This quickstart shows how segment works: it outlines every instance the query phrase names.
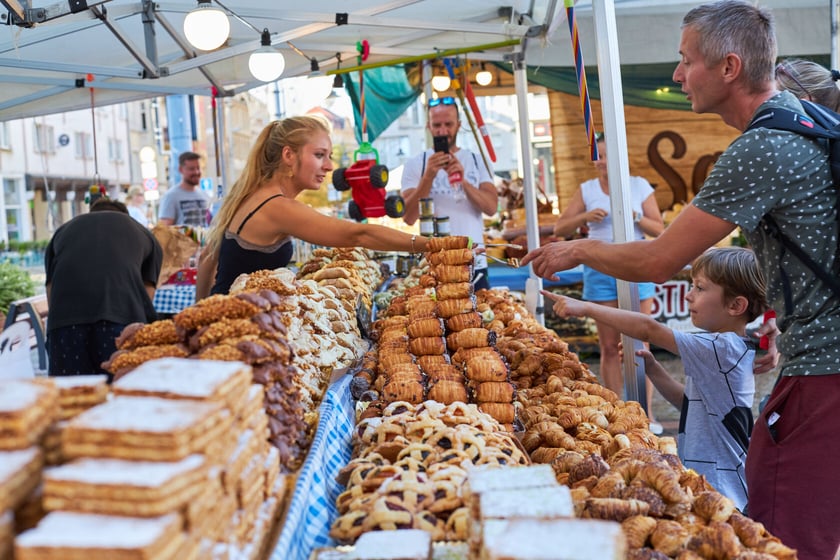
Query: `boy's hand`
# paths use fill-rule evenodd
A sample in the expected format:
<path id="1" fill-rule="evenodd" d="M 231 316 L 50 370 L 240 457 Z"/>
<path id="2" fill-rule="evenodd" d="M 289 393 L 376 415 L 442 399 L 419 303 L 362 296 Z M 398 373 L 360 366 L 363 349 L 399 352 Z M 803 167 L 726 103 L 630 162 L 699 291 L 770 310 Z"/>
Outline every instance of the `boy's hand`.
<path id="1" fill-rule="evenodd" d="M 584 302 L 565 296 L 551 292 L 547 290 L 541 290 L 541 293 L 548 299 L 554 302 L 553 306 L 553 310 L 559 317 L 566 317 L 570 316 L 577 317 L 584 315 Z"/>

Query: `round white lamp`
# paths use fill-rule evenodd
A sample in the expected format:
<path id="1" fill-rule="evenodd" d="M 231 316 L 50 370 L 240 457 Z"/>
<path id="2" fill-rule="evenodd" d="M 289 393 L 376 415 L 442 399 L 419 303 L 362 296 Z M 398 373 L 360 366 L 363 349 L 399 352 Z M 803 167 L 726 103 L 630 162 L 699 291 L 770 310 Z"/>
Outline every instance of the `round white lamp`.
<path id="1" fill-rule="evenodd" d="M 230 32 L 230 24 L 227 14 L 222 10 L 211 5 L 211 0 L 198 0 L 198 6 L 186 15 L 184 22 L 184 34 L 191 45 L 200 50 L 209 51 L 218 48 L 228 39 Z"/>
<path id="2" fill-rule="evenodd" d="M 442 75 L 437 75 L 432 78 L 432 86 L 436 91 L 443 92 L 448 90 L 451 84 L 451 80 L 448 76 Z"/>
<path id="3" fill-rule="evenodd" d="M 481 69 L 476 75 L 476 82 L 482 86 L 486 86 L 490 84 L 493 80 L 493 76 L 491 72 L 485 69 L 484 65 L 482 63 Z"/>
<path id="4" fill-rule="evenodd" d="M 282 53 L 278 50 L 271 46 L 271 39 L 270 34 L 266 28 L 261 35 L 261 47 L 252 53 L 249 58 L 249 69 L 254 78 L 264 82 L 271 82 L 277 79 L 282 73 L 285 67 L 285 61 Z"/>

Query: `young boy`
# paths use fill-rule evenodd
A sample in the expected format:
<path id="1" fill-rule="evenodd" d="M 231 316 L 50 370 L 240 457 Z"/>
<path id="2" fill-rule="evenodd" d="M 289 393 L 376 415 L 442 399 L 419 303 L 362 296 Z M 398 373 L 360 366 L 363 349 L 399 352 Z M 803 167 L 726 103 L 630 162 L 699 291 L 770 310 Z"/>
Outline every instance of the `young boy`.
<path id="1" fill-rule="evenodd" d="M 684 364 L 686 385 L 676 382 L 647 349 L 636 352 L 644 358 L 646 375 L 665 398 L 681 410 L 677 450 L 683 464 L 703 475 L 716 490 L 733 500 L 737 507 L 743 511 L 747 502 L 744 466 L 749 439 L 753 425 L 752 407 L 755 389 L 753 370 L 755 344 L 746 335 L 746 326 L 766 310 L 765 283 L 752 250 L 738 247 L 717 248 L 712 247 L 692 263 L 692 288 L 686 296 L 693 325 L 706 332 L 688 333 L 673 330 L 644 314 L 584 302 L 545 291 L 544 295 L 554 301 L 554 311 L 560 316 L 587 316 L 607 324 L 633 338 L 653 344 L 680 356 Z"/>

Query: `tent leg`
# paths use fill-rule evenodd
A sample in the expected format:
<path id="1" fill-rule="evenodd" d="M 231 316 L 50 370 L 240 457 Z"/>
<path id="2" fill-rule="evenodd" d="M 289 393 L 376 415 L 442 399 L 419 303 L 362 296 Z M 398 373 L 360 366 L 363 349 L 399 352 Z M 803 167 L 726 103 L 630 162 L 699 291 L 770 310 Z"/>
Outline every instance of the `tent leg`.
<path id="1" fill-rule="evenodd" d="M 523 52 L 519 52 L 514 55 L 514 76 L 517 99 L 523 176 L 523 188 L 524 204 L 526 212 L 526 229 L 529 251 L 536 249 L 540 245 L 539 226 L 534 181 L 533 156 L 530 135 L 526 66 Z M 526 282 L 526 307 L 540 325 L 545 325 L 544 308 L 544 300 L 540 292 L 543 280 L 534 273 L 529 265 L 529 278 Z"/>

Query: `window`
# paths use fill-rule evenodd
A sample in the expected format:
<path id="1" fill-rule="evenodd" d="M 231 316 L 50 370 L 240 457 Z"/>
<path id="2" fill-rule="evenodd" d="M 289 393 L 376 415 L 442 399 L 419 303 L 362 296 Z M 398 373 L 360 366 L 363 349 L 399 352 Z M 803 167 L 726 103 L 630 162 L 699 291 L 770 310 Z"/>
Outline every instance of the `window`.
<path id="1" fill-rule="evenodd" d="M 10 135 L 9 130 L 9 123 L 4 121 L 5 122 L 0 122 L 0 149 L 11 149 Z"/>
<path id="2" fill-rule="evenodd" d="M 22 194 L 20 186 L 22 182 L 18 179 L 3 178 L 3 200 L 5 208 L 5 218 L 7 237 L 9 241 L 22 239 L 22 213 L 23 205 Z"/>
<path id="3" fill-rule="evenodd" d="M 39 123 L 35 123 L 35 140 L 34 145 L 36 153 L 55 153 L 55 138 L 54 129 L 52 126 Z"/>
<path id="4" fill-rule="evenodd" d="M 76 157 L 80 159 L 91 159 L 93 154 L 92 149 L 92 136 L 90 133 L 80 132 L 75 132 L 74 136 L 75 152 Z"/>
<path id="5" fill-rule="evenodd" d="M 108 156 L 110 161 L 123 161 L 122 140 L 114 138 L 109 138 L 108 143 Z"/>

